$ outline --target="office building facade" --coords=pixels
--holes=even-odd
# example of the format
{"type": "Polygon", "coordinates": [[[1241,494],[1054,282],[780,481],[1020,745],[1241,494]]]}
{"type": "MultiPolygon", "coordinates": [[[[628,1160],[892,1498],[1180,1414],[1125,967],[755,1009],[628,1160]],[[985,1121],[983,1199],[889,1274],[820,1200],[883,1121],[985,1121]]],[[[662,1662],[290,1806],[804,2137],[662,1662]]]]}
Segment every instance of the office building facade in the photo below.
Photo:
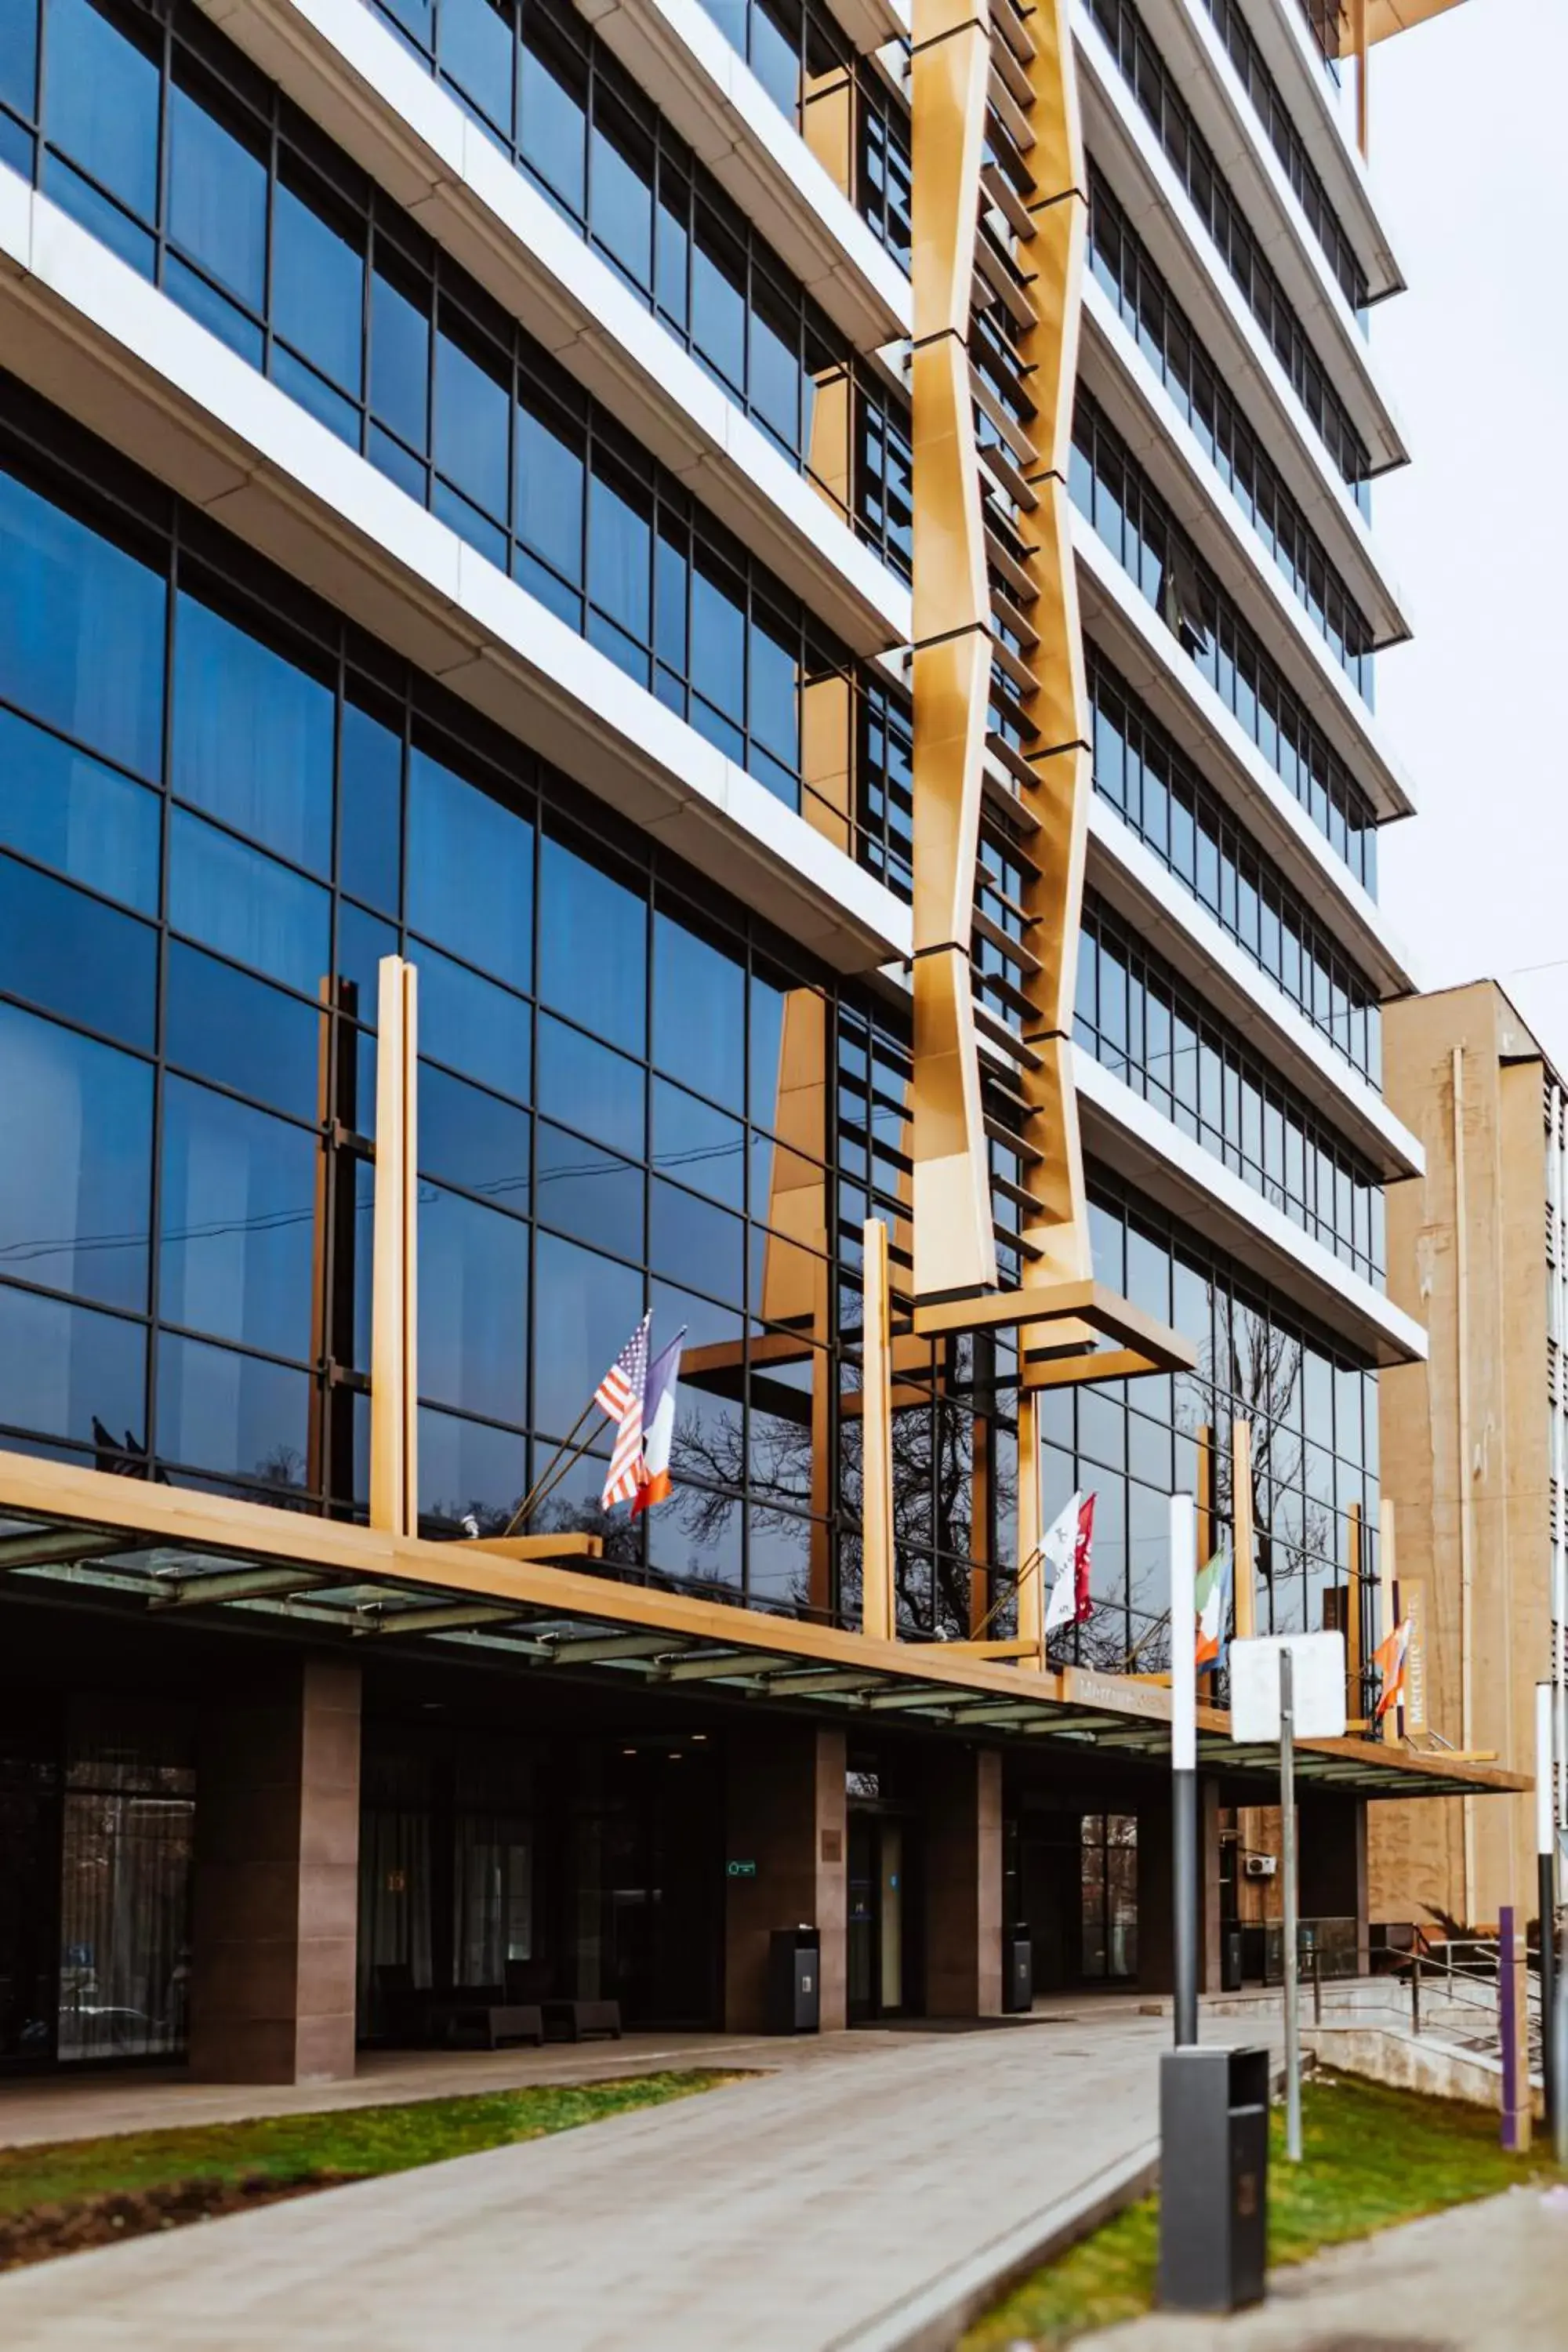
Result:
{"type": "MultiPolygon", "coordinates": [[[[1040,8],[565,0],[6,0],[0,64],[0,1612],[5,1612],[0,2064],[181,2053],[227,2074],[341,2074],[424,1998],[472,1987],[617,2000],[629,2021],[757,2022],[771,1928],[817,1926],[826,2018],[995,2006],[1003,1916],[1028,1920],[1040,1982],[1160,1981],[1166,1958],[1164,1520],[1173,1489],[1195,1488],[1208,1541],[1231,1523],[1232,1426],[1247,1424],[1254,1559],[1237,1622],[1315,1629],[1375,1574],[1379,1368],[1421,1359],[1421,1328],[1387,1290],[1383,1186],[1422,1164],[1381,1091],[1380,1002],[1407,982],[1376,906],[1376,831],[1409,803],[1372,708],[1373,658],[1405,626],[1367,520],[1372,478],[1406,456],[1364,328],[1398,278],[1354,138],[1366,47],[1430,7],[1338,14],[1289,0],[1083,0],[1040,8]],[[644,1314],[684,1349],[668,1499],[637,1517],[600,1500],[613,1434],[594,1388],[644,1314]],[[1079,1488],[1097,1498],[1089,1616],[1045,1645],[1040,1535],[1079,1488]]],[[[1459,1783],[1440,1763],[1323,1750],[1310,1911],[1363,1913],[1365,1797],[1459,1783]]],[[[1210,1963],[1224,1895],[1222,1817],[1265,1769],[1205,1723],[1210,1963]]]]}

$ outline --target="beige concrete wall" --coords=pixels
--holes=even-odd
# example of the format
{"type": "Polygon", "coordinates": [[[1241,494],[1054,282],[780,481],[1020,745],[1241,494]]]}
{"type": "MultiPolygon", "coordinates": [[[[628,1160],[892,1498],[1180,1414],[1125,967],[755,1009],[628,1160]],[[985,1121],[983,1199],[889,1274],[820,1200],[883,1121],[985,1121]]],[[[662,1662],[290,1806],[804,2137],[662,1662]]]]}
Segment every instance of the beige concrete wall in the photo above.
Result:
{"type": "MultiPolygon", "coordinates": [[[[1389,1296],[1427,1326],[1428,1362],[1384,1372],[1379,1381],[1383,1492],[1396,1504],[1398,1575],[1426,1587],[1427,1727],[1455,1747],[1494,1751],[1503,1766],[1532,1769],[1534,1681],[1549,1670],[1550,1549],[1542,1066],[1537,1046],[1500,991],[1488,982],[1393,1003],[1384,1010],[1384,1085],[1392,1108],[1422,1141],[1426,1174],[1388,1192],[1389,1296]],[[1462,1557],[1468,1535],[1471,1572],[1470,1707],[1467,1724],[1461,1657],[1462,1557]],[[1462,1233],[1456,1141],[1453,1051],[1461,1048],[1462,1233]],[[1460,1271],[1466,1308],[1461,1369],[1460,1271]],[[1461,1410],[1468,1419],[1468,1444],[1461,1460],[1461,1410]]],[[[1373,1805],[1369,1836],[1373,1919],[1423,1918],[1426,1905],[1471,1923],[1494,1922],[1502,1903],[1535,1909],[1531,1799],[1472,1800],[1468,1840],[1465,1801],[1373,1805]]]]}

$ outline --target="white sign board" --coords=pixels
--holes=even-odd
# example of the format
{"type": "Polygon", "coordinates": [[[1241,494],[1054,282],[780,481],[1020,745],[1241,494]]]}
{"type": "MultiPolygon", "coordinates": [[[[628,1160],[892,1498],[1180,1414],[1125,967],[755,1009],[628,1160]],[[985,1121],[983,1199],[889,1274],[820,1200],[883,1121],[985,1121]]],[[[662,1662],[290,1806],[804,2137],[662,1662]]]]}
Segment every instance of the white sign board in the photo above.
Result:
{"type": "Polygon", "coordinates": [[[1342,1633],[1321,1633],[1232,1640],[1227,1653],[1232,1740],[1246,1744],[1277,1744],[1280,1738],[1279,1654],[1288,1647],[1292,1659],[1294,1733],[1300,1738],[1343,1738],[1347,1726],[1345,1641],[1342,1633]]]}

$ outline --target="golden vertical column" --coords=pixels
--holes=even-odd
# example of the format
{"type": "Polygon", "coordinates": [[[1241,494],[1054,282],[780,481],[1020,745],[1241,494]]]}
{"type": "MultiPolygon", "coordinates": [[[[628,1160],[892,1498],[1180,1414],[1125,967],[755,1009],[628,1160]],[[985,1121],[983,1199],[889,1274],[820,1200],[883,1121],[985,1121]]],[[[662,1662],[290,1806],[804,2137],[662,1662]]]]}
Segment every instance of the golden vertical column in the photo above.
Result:
{"type": "MultiPolygon", "coordinates": [[[[1380,1498],[1379,1567],[1379,1643],[1386,1643],[1394,1633],[1398,1620],[1395,1507],[1393,1499],[1386,1496],[1380,1498]]],[[[1395,1706],[1384,1717],[1381,1727],[1383,1739],[1391,1745],[1399,1739],[1402,1707],[1395,1706]]]]}
{"type": "Polygon", "coordinates": [[[1241,1418],[1233,1422],[1232,1437],[1233,1570],[1234,1576],[1234,1632],[1236,1639],[1252,1639],[1256,1627],[1254,1489],[1252,1473],[1251,1423],[1241,1418]]]}
{"type": "Polygon", "coordinates": [[[913,1173],[914,1289],[919,1297],[961,1297],[995,1288],[997,1271],[971,977],[973,904],[992,658],[989,593],[968,345],[991,53],[986,14],[972,0],[914,0],[912,59],[914,561],[913,1173]]]}
{"type": "Polygon", "coordinates": [[[374,1204],[373,1256],[370,1525],[399,1538],[417,1533],[417,1266],[416,1103],[417,1013],[416,969],[398,956],[388,956],[379,965],[374,1204]]]}
{"type": "Polygon", "coordinates": [[[1025,898],[1030,944],[1040,964],[1027,989],[1036,1013],[1025,1034],[1038,1060],[1023,1083],[1042,1157],[1029,1171],[1036,1213],[1024,1224],[1025,1240],[1041,1254],[1035,1279],[1082,1280],[1091,1274],[1087,1206],[1071,1060],[1071,1035],[1092,772],[1087,682],[1071,535],[1068,486],[1088,219],[1087,178],[1067,0],[1044,0],[1026,19],[1033,46],[1030,163],[1037,191],[1027,208],[1034,233],[1027,247],[1035,320],[1019,342],[1035,415],[1029,429],[1036,454],[1026,478],[1036,503],[1019,515],[1020,536],[1028,547],[1035,692],[1030,709],[1040,749],[1030,760],[1035,781],[1026,803],[1040,828],[1032,838],[1039,866],[1025,898]]]}
{"type": "Polygon", "coordinates": [[[889,1642],[896,1638],[892,1447],[890,1307],[887,1231],[881,1221],[872,1218],[863,1227],[862,1440],[862,1630],[867,1637],[889,1642]]]}

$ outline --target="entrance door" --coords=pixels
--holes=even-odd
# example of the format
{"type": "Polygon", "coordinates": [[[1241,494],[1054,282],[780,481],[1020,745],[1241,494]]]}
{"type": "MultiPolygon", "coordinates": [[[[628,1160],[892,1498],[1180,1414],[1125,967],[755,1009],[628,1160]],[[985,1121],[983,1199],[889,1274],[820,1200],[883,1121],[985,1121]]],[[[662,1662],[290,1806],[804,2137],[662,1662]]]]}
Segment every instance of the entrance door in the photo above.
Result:
{"type": "Polygon", "coordinates": [[[851,2021],[866,2021],[901,2015],[913,2006],[912,1961],[909,1929],[914,1915],[909,1902],[910,1825],[898,1817],[851,1810],[848,1820],[847,2012],[851,2021]]]}
{"type": "Polygon", "coordinates": [[[0,1758],[0,2067],[47,2063],[55,2055],[58,1990],[58,1903],[59,1867],[59,1819],[57,1775],[43,1762],[0,1758]]]}
{"type": "Polygon", "coordinates": [[[577,1828],[578,1929],[576,1960],[578,1996],[616,1998],[626,2022],[663,2027],[712,2025],[717,2012],[723,1895],[717,1776],[704,1748],[669,1751],[640,1746],[614,1759],[601,1801],[583,1810],[577,1828]]]}

